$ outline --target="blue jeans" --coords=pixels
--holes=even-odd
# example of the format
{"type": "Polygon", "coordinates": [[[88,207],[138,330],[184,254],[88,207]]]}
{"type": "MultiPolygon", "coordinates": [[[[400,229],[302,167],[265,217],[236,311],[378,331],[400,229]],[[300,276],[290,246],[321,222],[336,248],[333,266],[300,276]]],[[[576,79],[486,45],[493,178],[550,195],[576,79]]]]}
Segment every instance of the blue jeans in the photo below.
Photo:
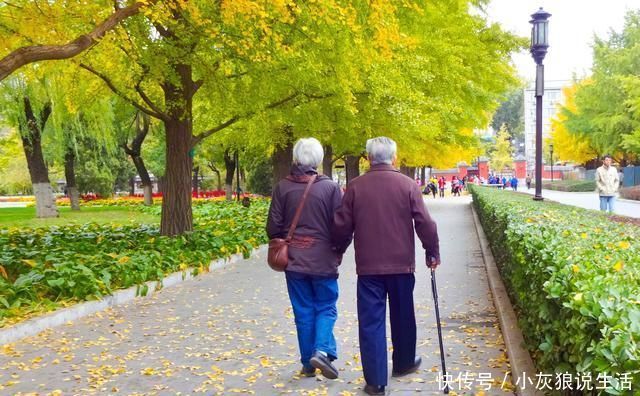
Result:
{"type": "Polygon", "coordinates": [[[610,213],[613,213],[614,211],[615,196],[600,196],[600,209],[601,211],[605,211],[609,210],[610,213]]]}
{"type": "Polygon", "coordinates": [[[360,348],[364,378],[368,385],[386,386],[388,382],[386,324],[386,313],[387,297],[389,301],[391,336],[393,348],[392,358],[394,370],[401,371],[410,368],[414,363],[416,348],[416,339],[417,333],[413,297],[415,282],[414,273],[408,274],[378,275],[359,275],[357,283],[357,301],[360,348]]]}
{"type": "Polygon", "coordinates": [[[333,332],[334,326],[337,319],[337,311],[336,304],[338,296],[338,284],[336,278],[330,278],[320,277],[298,273],[286,272],[287,287],[294,314],[301,359],[301,363],[306,367],[311,367],[309,361],[315,351],[326,352],[330,360],[335,360],[337,356],[337,349],[336,342],[333,332]]]}

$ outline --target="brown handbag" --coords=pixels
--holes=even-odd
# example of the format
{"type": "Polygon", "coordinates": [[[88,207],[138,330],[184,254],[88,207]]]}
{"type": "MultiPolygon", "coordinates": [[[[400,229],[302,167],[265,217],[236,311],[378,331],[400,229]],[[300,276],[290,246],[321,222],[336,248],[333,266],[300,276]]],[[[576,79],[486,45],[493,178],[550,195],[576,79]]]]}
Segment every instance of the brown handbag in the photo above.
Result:
{"type": "Polygon", "coordinates": [[[311,186],[315,180],[317,176],[314,174],[307,183],[302,199],[298,206],[293,220],[286,238],[285,239],[279,238],[274,238],[269,241],[268,250],[268,255],[267,260],[270,267],[275,271],[281,272],[285,270],[288,264],[288,246],[292,239],[296,227],[300,217],[311,186]]]}

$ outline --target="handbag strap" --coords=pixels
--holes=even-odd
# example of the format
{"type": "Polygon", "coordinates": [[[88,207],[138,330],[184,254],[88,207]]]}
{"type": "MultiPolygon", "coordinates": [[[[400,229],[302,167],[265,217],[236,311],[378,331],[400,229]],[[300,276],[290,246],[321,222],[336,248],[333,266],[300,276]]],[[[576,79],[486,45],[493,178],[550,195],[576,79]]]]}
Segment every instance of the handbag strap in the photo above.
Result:
{"type": "Polygon", "coordinates": [[[315,173],[309,180],[304,191],[302,199],[298,206],[293,220],[286,238],[286,242],[290,242],[300,217],[311,186],[317,178],[317,176],[315,173]]]}

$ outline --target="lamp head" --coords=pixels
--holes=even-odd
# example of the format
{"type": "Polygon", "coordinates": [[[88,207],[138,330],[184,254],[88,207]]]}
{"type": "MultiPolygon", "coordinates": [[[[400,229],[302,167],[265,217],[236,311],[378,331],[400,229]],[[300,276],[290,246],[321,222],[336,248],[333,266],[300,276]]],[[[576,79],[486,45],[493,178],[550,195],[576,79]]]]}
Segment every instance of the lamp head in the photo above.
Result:
{"type": "Polygon", "coordinates": [[[531,36],[531,45],[530,50],[533,57],[537,64],[541,64],[545,56],[549,46],[548,35],[548,19],[552,15],[541,8],[530,16],[533,18],[529,21],[532,25],[531,36]]]}

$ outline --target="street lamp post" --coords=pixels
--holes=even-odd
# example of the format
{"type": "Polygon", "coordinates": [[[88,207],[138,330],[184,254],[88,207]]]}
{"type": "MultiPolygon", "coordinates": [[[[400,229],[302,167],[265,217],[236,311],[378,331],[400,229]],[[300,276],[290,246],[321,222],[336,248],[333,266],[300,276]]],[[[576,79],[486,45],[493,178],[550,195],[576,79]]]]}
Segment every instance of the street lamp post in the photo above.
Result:
{"type": "Polygon", "coordinates": [[[550,144],[550,155],[551,173],[551,179],[552,183],[554,181],[553,164],[553,144],[550,144]]]}
{"type": "Polygon", "coordinates": [[[536,85],[535,89],[536,105],[536,146],[535,169],[535,180],[536,184],[534,200],[543,201],[542,192],[542,99],[544,92],[544,69],[543,60],[547,52],[549,46],[548,41],[548,18],[552,15],[541,8],[530,16],[533,18],[529,21],[532,25],[531,36],[531,46],[530,51],[536,63],[536,85]]]}

